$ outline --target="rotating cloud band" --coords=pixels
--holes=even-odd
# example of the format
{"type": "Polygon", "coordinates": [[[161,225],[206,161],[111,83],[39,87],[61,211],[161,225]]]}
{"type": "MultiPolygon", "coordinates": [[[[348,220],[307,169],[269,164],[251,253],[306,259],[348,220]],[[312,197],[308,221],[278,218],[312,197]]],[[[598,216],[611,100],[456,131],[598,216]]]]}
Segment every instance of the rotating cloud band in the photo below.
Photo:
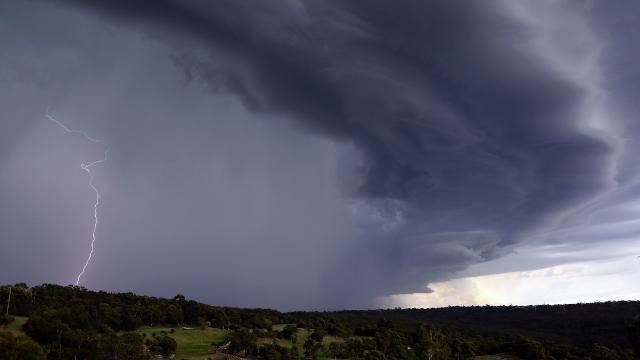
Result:
{"type": "Polygon", "coordinates": [[[94,177],[91,168],[106,161],[107,161],[110,148],[108,144],[104,141],[95,139],[88,135],[86,132],[69,128],[61,122],[56,119],[47,111],[45,116],[69,134],[79,134],[89,141],[95,144],[101,144],[104,148],[104,156],[100,159],[87,164],[83,163],[80,164],[81,169],[86,172],[89,178],[89,186],[95,194],[95,201],[93,205],[93,215],[94,219],[92,232],[91,236],[90,251],[82,269],[78,275],[74,285],[79,285],[81,278],[84,274],[93,256],[96,239],[96,233],[98,225],[98,208],[100,204],[100,193],[98,189],[94,184],[94,177]]]}

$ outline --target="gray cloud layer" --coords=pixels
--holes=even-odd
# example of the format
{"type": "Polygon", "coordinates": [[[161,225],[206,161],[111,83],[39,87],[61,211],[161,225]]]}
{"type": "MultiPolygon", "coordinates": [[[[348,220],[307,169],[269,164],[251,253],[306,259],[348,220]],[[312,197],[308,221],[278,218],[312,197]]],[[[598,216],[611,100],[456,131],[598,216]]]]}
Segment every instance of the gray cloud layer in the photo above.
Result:
{"type": "MultiPolygon", "coordinates": [[[[134,264],[138,257],[190,259],[215,265],[205,266],[179,264],[165,271],[144,261],[137,267],[126,267],[126,273],[144,273],[147,266],[157,271],[127,285],[155,292],[167,290],[161,279],[171,279],[195,295],[221,302],[288,307],[365,306],[374,296],[424,290],[425,283],[445,278],[469,265],[500,257],[526,241],[564,241],[547,233],[579,225],[598,212],[621,202],[614,197],[637,198],[634,172],[624,165],[635,140],[623,141],[619,133],[637,134],[634,123],[624,121],[626,110],[608,94],[629,93],[634,83],[624,80],[610,81],[606,75],[626,65],[608,61],[611,49],[603,48],[603,38],[619,38],[614,50],[631,47],[626,40],[605,31],[623,10],[610,7],[600,9],[583,2],[488,2],[282,1],[253,3],[185,0],[123,1],[61,1],[105,15],[116,35],[100,35],[96,43],[121,44],[110,50],[92,44],[91,38],[104,23],[81,12],[58,9],[54,12],[92,30],[85,36],[77,34],[70,51],[52,45],[62,58],[56,64],[83,63],[82,81],[92,91],[112,97],[122,88],[136,100],[114,100],[121,108],[108,110],[94,97],[71,94],[74,104],[68,117],[107,113],[92,129],[110,137],[116,152],[109,187],[119,188],[105,206],[104,224],[123,223],[115,212],[135,212],[115,205],[135,203],[148,209],[153,216],[126,222],[123,228],[106,230],[102,238],[130,239],[134,232],[141,237],[129,255],[107,253],[128,245],[115,245],[94,265],[108,270],[107,258],[134,264]],[[166,84],[158,78],[177,65],[191,85],[176,91],[177,71],[166,84]],[[221,106],[229,106],[228,123],[206,119],[221,106]],[[106,78],[101,72],[117,73],[107,86],[99,89],[90,77],[106,78]],[[142,229],[159,221],[172,224],[173,232],[142,229]],[[224,94],[234,95],[250,112],[246,114],[224,94]],[[91,60],[63,59],[78,50],[91,60]],[[214,284],[223,294],[200,289],[201,283],[214,284]],[[190,211],[182,217],[167,207],[167,203],[190,211]],[[137,58],[131,65],[108,58],[137,58]],[[178,248],[170,242],[178,240],[189,246],[178,248]],[[203,95],[203,83],[214,96],[203,95]],[[131,41],[135,31],[145,36],[131,41]],[[274,125],[255,125],[268,120],[274,125]],[[143,84],[126,82],[130,77],[143,84]]],[[[113,273],[93,283],[118,288],[125,270],[109,269],[113,273]]],[[[20,137],[6,136],[0,156],[20,144],[20,137]]],[[[14,121],[13,133],[28,130],[24,122],[14,121]]],[[[15,77],[34,73],[15,64],[15,77]]],[[[44,88],[60,79],[43,79],[44,88]]],[[[47,95],[44,102],[65,103],[47,95]]],[[[40,118],[32,112],[21,117],[40,118]]]]}

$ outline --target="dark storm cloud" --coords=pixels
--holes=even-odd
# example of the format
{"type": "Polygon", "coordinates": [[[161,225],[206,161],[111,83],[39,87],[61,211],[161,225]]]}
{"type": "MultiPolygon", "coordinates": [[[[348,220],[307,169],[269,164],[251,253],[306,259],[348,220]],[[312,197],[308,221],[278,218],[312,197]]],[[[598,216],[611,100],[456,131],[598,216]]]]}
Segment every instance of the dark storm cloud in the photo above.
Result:
{"type": "MultiPolygon", "coordinates": [[[[452,212],[432,226],[439,231],[495,229],[496,245],[509,245],[547,219],[597,194],[610,184],[606,165],[613,153],[612,145],[602,138],[579,130],[587,89],[560,72],[531,47],[536,30],[509,17],[497,2],[474,4],[462,1],[389,3],[380,1],[355,2],[277,2],[257,5],[222,1],[213,6],[203,1],[159,1],[81,1],[82,6],[92,6],[126,22],[148,23],[167,30],[184,32],[227,54],[230,60],[215,64],[192,62],[183,56],[184,68],[239,94],[248,108],[260,112],[285,113],[309,127],[334,137],[354,141],[365,153],[368,159],[359,190],[364,196],[405,200],[414,212],[410,216],[429,218],[452,212]]],[[[483,249],[480,260],[494,249],[483,249]]]]}
{"type": "MultiPolygon", "coordinates": [[[[172,51],[172,62],[183,71],[188,81],[203,81],[212,91],[234,93],[253,114],[287,117],[308,134],[319,134],[344,144],[354,144],[359,152],[337,176],[353,201],[352,212],[364,234],[357,241],[327,240],[327,248],[343,242],[339,253],[324,258],[321,279],[305,286],[321,288],[317,301],[324,306],[362,305],[379,295],[423,290],[426,282],[444,279],[467,266],[506,254],[516,245],[556,224],[576,209],[614,188],[612,164],[616,162],[620,144],[603,130],[585,125],[598,109],[593,102],[594,87],[599,86],[589,73],[577,77],[572,71],[592,56],[597,57],[596,37],[585,24],[589,8],[578,2],[555,5],[522,1],[523,7],[500,1],[283,1],[261,2],[174,0],[132,1],[64,0],[53,3],[67,3],[105,15],[109,20],[163,41],[172,51]]],[[[227,278],[229,288],[245,277],[227,278]]],[[[139,75],[142,80],[153,84],[154,79],[139,75]]],[[[301,191],[313,192],[313,188],[301,187],[301,191]]]]}
{"type": "Polygon", "coordinates": [[[215,7],[196,1],[81,1],[83,6],[91,5],[128,20],[150,23],[196,36],[212,47],[228,52],[230,60],[221,65],[186,62],[185,68],[209,79],[209,74],[220,74],[214,80],[241,96],[247,106],[256,111],[288,113],[313,129],[356,142],[369,156],[362,192],[375,197],[407,199],[422,209],[440,198],[455,204],[456,199],[472,204],[467,194],[454,195],[458,188],[473,192],[472,197],[486,196],[481,205],[511,213],[508,233],[515,235],[551,210],[563,208],[592,194],[605,185],[608,176],[602,170],[613,149],[603,139],[578,131],[586,88],[566,77],[527,46],[532,40],[532,29],[506,17],[494,3],[475,6],[465,2],[411,2],[390,6],[385,2],[297,3],[277,2],[272,5],[243,5],[236,2],[217,2],[215,7]]]}

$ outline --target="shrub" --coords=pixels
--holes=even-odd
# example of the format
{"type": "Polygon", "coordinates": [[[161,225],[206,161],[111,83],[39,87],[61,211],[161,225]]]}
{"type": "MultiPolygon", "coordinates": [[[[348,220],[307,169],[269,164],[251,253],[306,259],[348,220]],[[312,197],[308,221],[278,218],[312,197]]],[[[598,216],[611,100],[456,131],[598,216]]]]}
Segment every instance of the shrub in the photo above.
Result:
{"type": "Polygon", "coordinates": [[[14,317],[10,315],[9,315],[4,314],[0,315],[0,325],[7,325],[13,322],[15,319],[14,317]]]}
{"type": "Polygon", "coordinates": [[[46,357],[42,348],[35,342],[26,336],[22,335],[15,335],[9,332],[4,331],[0,331],[0,359],[7,360],[44,360],[46,357]]]}

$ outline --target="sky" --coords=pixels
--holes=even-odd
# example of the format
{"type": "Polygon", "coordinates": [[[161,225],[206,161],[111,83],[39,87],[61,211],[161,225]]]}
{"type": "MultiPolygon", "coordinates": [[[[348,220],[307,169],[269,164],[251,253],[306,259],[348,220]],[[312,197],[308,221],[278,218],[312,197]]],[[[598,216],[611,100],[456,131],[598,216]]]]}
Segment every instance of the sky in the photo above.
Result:
{"type": "Polygon", "coordinates": [[[531,304],[640,299],[640,192],[640,171],[636,157],[640,148],[638,44],[637,40],[639,4],[633,1],[490,0],[486,1],[345,1],[277,0],[266,2],[183,0],[3,0],[0,11],[0,283],[74,283],[89,255],[96,196],[81,165],[101,159],[105,148],[76,133],[69,133],[45,115],[109,145],[108,160],[90,167],[94,185],[100,194],[95,249],[79,284],[88,288],[171,297],[177,293],[212,304],[294,310],[494,304],[531,304]]]}

